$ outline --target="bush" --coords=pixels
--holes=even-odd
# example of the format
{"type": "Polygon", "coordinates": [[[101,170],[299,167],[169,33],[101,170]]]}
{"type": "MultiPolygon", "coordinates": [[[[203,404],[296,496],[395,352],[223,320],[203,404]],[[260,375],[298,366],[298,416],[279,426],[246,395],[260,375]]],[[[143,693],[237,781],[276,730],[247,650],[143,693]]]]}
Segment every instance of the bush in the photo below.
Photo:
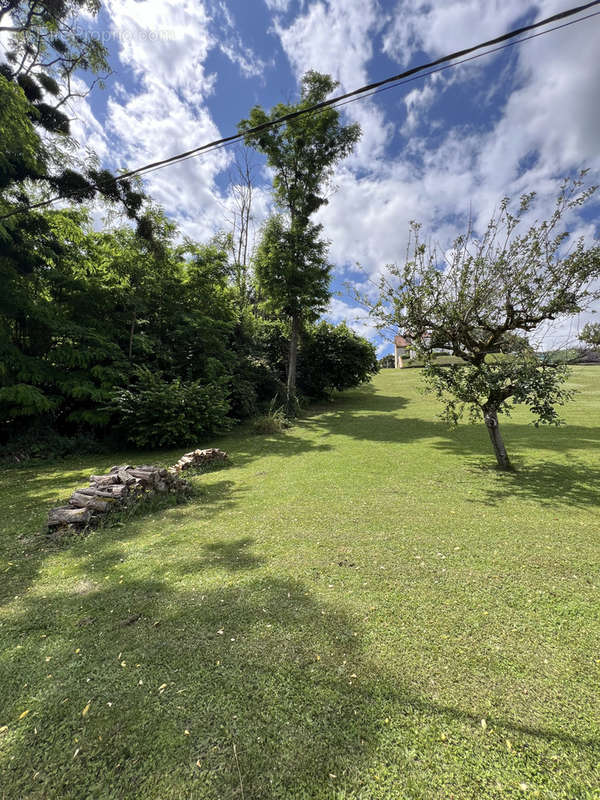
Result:
{"type": "Polygon", "coordinates": [[[136,385],[130,389],[122,389],[116,392],[110,407],[117,417],[117,424],[130,444],[140,447],[162,447],[184,445],[194,443],[202,436],[226,429],[231,425],[227,417],[229,409],[227,386],[223,380],[204,384],[200,381],[185,382],[178,379],[166,381],[159,375],[146,368],[139,368],[136,372],[136,385]]]}
{"type": "Polygon", "coordinates": [[[281,393],[283,387],[274,370],[265,359],[247,355],[241,362],[231,379],[230,414],[234,419],[247,419],[266,409],[274,397],[281,393]]]}
{"type": "Polygon", "coordinates": [[[344,324],[333,326],[325,321],[317,325],[308,327],[303,336],[299,353],[298,372],[298,385],[303,394],[315,399],[326,396],[334,390],[340,391],[357,386],[370,380],[379,370],[374,345],[356,334],[344,324]]]}
{"type": "Polygon", "coordinates": [[[281,433],[290,428],[292,424],[286,415],[283,407],[274,410],[272,409],[266,414],[256,419],[253,426],[255,432],[259,434],[270,434],[281,433]]]}

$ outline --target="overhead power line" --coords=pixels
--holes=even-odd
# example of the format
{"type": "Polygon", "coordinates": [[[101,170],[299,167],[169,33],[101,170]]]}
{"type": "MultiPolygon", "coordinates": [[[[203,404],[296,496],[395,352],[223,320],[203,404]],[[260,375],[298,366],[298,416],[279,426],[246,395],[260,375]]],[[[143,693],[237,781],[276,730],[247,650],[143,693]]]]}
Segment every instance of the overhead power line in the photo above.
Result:
{"type": "MultiPolygon", "coordinates": [[[[520,43],[599,15],[600,11],[570,21],[522,38],[512,41],[523,34],[582,13],[600,4],[600,0],[594,0],[583,5],[571,8],[531,24],[514,29],[497,37],[417,66],[398,74],[369,84],[305,108],[300,109],[241,132],[224,137],[164,159],[156,161],[116,175],[110,182],[117,182],[143,175],[202,154],[228,145],[245,138],[249,134],[257,133],[283,124],[306,114],[317,113],[332,107],[339,107],[355,101],[427,76],[520,43]]],[[[52,204],[62,197],[58,196],[29,205],[0,217],[1,220],[52,204]]],[[[96,186],[100,190],[103,184],[96,186]]]]}

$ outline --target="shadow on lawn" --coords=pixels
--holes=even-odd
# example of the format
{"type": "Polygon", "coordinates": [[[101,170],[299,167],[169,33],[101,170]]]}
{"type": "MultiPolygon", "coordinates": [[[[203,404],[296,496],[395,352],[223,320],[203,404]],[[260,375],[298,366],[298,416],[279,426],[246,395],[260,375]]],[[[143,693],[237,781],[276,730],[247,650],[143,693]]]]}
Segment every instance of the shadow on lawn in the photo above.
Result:
{"type": "MultiPolygon", "coordinates": [[[[75,558],[89,552],[97,570],[106,572],[125,559],[126,551],[124,544],[140,535],[149,524],[166,538],[181,520],[190,519],[191,515],[201,521],[209,520],[242,500],[244,491],[232,481],[225,479],[203,485],[198,477],[194,479],[193,491],[188,500],[160,496],[138,505],[120,515],[110,518],[105,525],[80,533],[69,533],[61,538],[50,537],[41,532],[42,522],[41,518],[32,528],[31,533],[11,543],[11,556],[18,565],[18,569],[9,569],[4,572],[0,581],[0,606],[11,601],[15,595],[22,595],[35,581],[46,559],[57,553],[69,551],[75,558]]],[[[47,512],[42,508],[43,520],[47,512]]],[[[203,561],[210,562],[207,556],[203,561]]]]}
{"type": "MultiPolygon", "coordinates": [[[[392,749],[408,776],[418,781],[421,767],[412,754],[415,727],[423,726],[423,715],[450,722],[457,719],[480,729],[481,709],[464,710],[429,701],[412,688],[400,660],[393,675],[381,672],[364,643],[361,624],[328,602],[318,602],[303,583],[290,579],[257,578],[221,588],[174,591],[160,580],[134,581],[87,593],[28,598],[19,616],[10,621],[17,645],[0,656],[1,721],[10,725],[0,743],[0,771],[9,796],[35,798],[199,797],[226,800],[243,796],[262,800],[332,797],[345,786],[358,796],[373,753],[385,743],[387,715],[403,721],[392,749]]],[[[488,725],[530,737],[530,748],[558,741],[591,759],[596,742],[559,731],[530,727],[486,714],[488,725]]],[[[510,758],[501,739],[497,758],[510,758]]]]}
{"type": "Polygon", "coordinates": [[[517,472],[497,473],[497,481],[495,486],[486,490],[483,500],[471,502],[482,502],[487,505],[496,505],[507,499],[517,497],[537,501],[543,505],[552,507],[561,505],[583,508],[600,506],[600,469],[587,463],[571,461],[567,464],[559,464],[548,460],[534,464],[521,466],[517,472]]]}
{"type": "MultiPolygon", "coordinates": [[[[512,473],[497,472],[499,485],[488,491],[484,503],[495,504],[511,496],[520,496],[550,505],[564,505],[584,507],[600,505],[600,468],[577,459],[577,452],[584,451],[593,453],[600,449],[600,430],[596,427],[569,425],[562,427],[535,427],[531,425],[514,423],[507,419],[502,428],[509,455],[518,466],[517,471],[512,473]],[[528,465],[522,455],[529,449],[536,451],[548,451],[570,459],[568,463],[546,460],[528,465]]],[[[304,419],[303,425],[322,436],[343,435],[362,440],[400,445],[429,440],[434,448],[447,453],[464,457],[475,469],[495,469],[495,462],[487,433],[483,424],[462,424],[453,430],[441,421],[374,413],[366,414],[349,410],[339,409],[304,419]]],[[[384,409],[388,400],[397,399],[383,396],[381,402],[384,409]]],[[[370,403],[374,396],[367,395],[370,403]]],[[[390,401],[390,411],[395,410],[390,401]]]]}
{"type": "Polygon", "coordinates": [[[201,546],[205,554],[203,558],[191,561],[179,570],[180,574],[192,574],[206,568],[216,568],[234,572],[257,568],[265,563],[265,559],[252,554],[249,550],[255,540],[249,536],[228,541],[214,541],[201,546]]]}

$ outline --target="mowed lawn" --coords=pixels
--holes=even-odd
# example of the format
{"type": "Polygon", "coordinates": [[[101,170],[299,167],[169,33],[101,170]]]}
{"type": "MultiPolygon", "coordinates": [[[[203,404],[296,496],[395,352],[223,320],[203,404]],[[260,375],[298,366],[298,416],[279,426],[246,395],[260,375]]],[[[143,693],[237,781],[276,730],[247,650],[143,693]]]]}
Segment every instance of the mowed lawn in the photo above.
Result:
{"type": "Polygon", "coordinates": [[[191,502],[138,516],[119,525],[56,544],[39,535],[48,507],[113,463],[173,463],[182,451],[90,457],[1,472],[0,569],[0,798],[264,800],[414,798],[600,798],[600,368],[576,368],[573,379],[578,399],[565,409],[566,427],[534,429],[524,409],[503,425],[507,449],[520,470],[515,475],[497,473],[485,427],[464,425],[452,433],[436,418],[436,401],[421,394],[419,370],[385,370],[369,385],[308,411],[294,428],[282,435],[258,436],[243,430],[198,445],[224,447],[231,455],[231,466],[193,479],[198,493],[191,502]]]}

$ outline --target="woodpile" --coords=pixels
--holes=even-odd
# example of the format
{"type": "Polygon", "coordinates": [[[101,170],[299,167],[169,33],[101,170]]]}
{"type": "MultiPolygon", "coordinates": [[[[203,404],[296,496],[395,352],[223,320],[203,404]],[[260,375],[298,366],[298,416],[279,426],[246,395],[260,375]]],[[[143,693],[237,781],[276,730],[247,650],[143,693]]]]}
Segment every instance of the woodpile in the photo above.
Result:
{"type": "Polygon", "coordinates": [[[81,530],[99,521],[112,512],[120,510],[151,496],[170,493],[185,493],[191,486],[180,474],[185,469],[204,467],[213,462],[225,460],[227,456],[226,452],[213,448],[203,450],[196,450],[186,454],[172,467],[168,469],[154,466],[144,466],[118,465],[111,467],[107,475],[91,475],[89,486],[75,490],[66,505],[52,509],[49,513],[47,522],[48,530],[53,532],[66,528],[81,530]]]}
{"type": "Polygon", "coordinates": [[[171,471],[178,472],[192,468],[197,469],[205,468],[213,464],[227,459],[227,453],[217,448],[209,448],[204,450],[198,449],[185,454],[171,469],[171,471]]]}

